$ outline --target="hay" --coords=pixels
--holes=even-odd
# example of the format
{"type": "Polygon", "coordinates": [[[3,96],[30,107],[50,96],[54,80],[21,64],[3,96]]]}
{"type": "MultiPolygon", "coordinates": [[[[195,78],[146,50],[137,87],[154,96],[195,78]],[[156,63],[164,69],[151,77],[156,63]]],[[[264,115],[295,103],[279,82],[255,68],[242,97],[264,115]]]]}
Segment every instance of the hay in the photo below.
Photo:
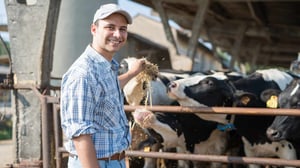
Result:
{"type": "Polygon", "coordinates": [[[145,66],[143,71],[138,74],[136,78],[139,83],[145,83],[144,88],[145,89],[147,94],[146,93],[145,105],[147,106],[149,98],[150,98],[150,105],[152,106],[151,86],[151,80],[155,80],[157,77],[159,72],[158,67],[158,66],[152,63],[145,59],[145,66]]]}
{"type": "Polygon", "coordinates": [[[137,80],[141,82],[150,82],[150,80],[152,80],[156,79],[156,76],[157,78],[159,72],[158,67],[157,65],[152,63],[145,59],[145,65],[144,70],[137,75],[137,80]]]}

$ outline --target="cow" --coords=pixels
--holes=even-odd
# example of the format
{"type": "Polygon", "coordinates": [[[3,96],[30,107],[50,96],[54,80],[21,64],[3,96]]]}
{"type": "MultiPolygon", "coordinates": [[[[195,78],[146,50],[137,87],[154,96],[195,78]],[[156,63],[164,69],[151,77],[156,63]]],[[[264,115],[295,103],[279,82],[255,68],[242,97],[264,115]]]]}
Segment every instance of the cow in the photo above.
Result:
{"type": "MultiPolygon", "coordinates": [[[[230,81],[225,75],[215,74],[204,76],[192,77],[171,82],[168,87],[168,93],[169,97],[174,99],[184,106],[196,106],[200,107],[213,106],[222,106],[229,107],[233,106],[242,107],[266,107],[266,103],[261,100],[260,96],[264,90],[272,88],[281,91],[285,89],[288,84],[292,81],[293,77],[287,73],[276,69],[266,69],[264,70],[258,70],[246,77],[235,81],[230,81]]],[[[272,116],[259,116],[237,115],[232,116],[228,115],[221,115],[218,117],[214,117],[217,115],[207,116],[210,114],[203,114],[199,113],[198,116],[204,119],[215,121],[222,123],[233,123],[234,126],[237,132],[242,138],[245,155],[253,157],[277,157],[287,159],[296,159],[295,150],[289,141],[272,142],[267,138],[265,132],[267,128],[275,118],[272,116]],[[233,120],[228,120],[228,118],[233,118],[233,120]]],[[[250,167],[257,167],[257,165],[250,165],[250,167]]]]}
{"type": "MultiPolygon", "coordinates": [[[[207,121],[200,118],[193,114],[171,113],[160,113],[158,112],[154,113],[148,110],[144,109],[137,109],[133,114],[135,120],[137,124],[144,128],[147,128],[152,131],[152,137],[155,137],[155,140],[162,144],[163,147],[172,148],[172,147],[177,149],[177,152],[183,153],[204,154],[211,154],[220,155],[225,153],[227,147],[228,137],[228,133],[221,131],[217,129],[218,124],[217,122],[207,121]]],[[[197,162],[193,162],[193,168],[203,168],[208,165],[211,168],[219,168],[221,164],[219,163],[212,163],[210,164],[197,162]]],[[[184,168],[190,167],[188,163],[180,160],[177,167],[184,168]]]]}
{"type": "MultiPolygon", "coordinates": [[[[296,116],[276,116],[274,121],[273,122],[269,127],[267,131],[267,135],[271,140],[276,141],[285,139],[290,140],[300,140],[299,129],[300,131],[300,117],[296,116]]],[[[279,108],[290,109],[299,109],[300,107],[300,79],[296,79],[291,82],[291,83],[285,90],[278,95],[278,106],[279,108]]]]}
{"type": "MultiPolygon", "coordinates": [[[[167,96],[166,91],[167,85],[170,81],[185,78],[195,73],[196,72],[188,72],[169,70],[160,70],[155,79],[148,81],[150,83],[141,82],[136,76],[132,79],[124,86],[123,91],[126,102],[130,105],[173,105],[173,104],[177,105],[178,103],[172,99],[167,96]]],[[[152,129],[144,127],[144,130],[148,137],[145,141],[141,142],[140,147],[147,143],[147,145],[151,146],[151,151],[158,151],[161,146],[162,146],[159,134],[152,129]]],[[[131,68],[132,64],[137,58],[133,57],[129,57],[124,59],[120,62],[119,74],[125,73],[131,68]]],[[[147,158],[145,160],[144,167],[147,168],[155,167],[156,163],[155,164],[155,159],[147,158]]],[[[174,140],[170,138],[165,138],[164,141],[165,144],[163,145],[165,149],[173,148],[172,141],[174,140]]],[[[172,121],[174,118],[170,116],[165,117],[165,121],[172,121]]],[[[185,167],[188,165],[183,162],[179,163],[180,167],[185,167]]],[[[158,118],[162,118],[159,113],[154,113],[158,118]]],[[[135,118],[132,119],[136,122],[135,118]]],[[[179,150],[182,148],[178,148],[179,150]]],[[[131,118],[131,116],[128,117],[131,118]]]]}
{"type": "MultiPolygon", "coordinates": [[[[300,137],[299,133],[300,129],[300,117],[298,116],[276,116],[273,122],[268,128],[266,132],[267,135],[270,140],[274,141],[278,141],[287,140],[292,143],[296,150],[298,160],[300,157],[300,137]]],[[[278,96],[278,106],[279,108],[288,109],[299,109],[300,107],[300,79],[294,79],[285,90],[281,92],[278,96]]]]}

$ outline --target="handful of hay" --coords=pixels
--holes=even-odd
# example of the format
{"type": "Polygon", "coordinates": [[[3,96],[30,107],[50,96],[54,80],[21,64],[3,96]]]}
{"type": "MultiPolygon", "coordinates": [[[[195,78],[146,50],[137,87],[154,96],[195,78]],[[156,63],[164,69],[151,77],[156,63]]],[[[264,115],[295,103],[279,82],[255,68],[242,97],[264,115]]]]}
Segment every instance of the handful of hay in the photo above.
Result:
{"type": "Polygon", "coordinates": [[[150,82],[150,80],[152,80],[156,79],[157,76],[159,71],[158,68],[158,66],[152,63],[145,59],[145,66],[144,70],[137,75],[137,77],[136,77],[139,82],[150,82]]]}
{"type": "Polygon", "coordinates": [[[159,72],[158,67],[158,66],[150,62],[145,59],[145,65],[144,70],[137,75],[136,78],[139,83],[145,83],[145,85],[143,86],[146,92],[145,106],[146,105],[148,104],[148,100],[150,97],[150,105],[152,106],[151,86],[151,80],[155,80],[157,77],[159,72]]]}

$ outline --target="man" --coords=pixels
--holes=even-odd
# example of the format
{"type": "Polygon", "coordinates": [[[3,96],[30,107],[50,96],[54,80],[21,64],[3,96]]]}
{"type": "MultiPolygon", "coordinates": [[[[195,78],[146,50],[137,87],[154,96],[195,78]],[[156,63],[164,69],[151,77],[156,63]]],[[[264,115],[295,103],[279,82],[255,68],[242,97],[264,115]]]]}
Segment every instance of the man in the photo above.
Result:
{"type": "Polygon", "coordinates": [[[68,167],[73,168],[81,167],[88,168],[112,168],[125,167],[124,155],[124,150],[129,147],[131,140],[128,123],[123,107],[123,96],[121,90],[124,85],[133,77],[143,70],[144,60],[140,58],[135,64],[135,66],[126,73],[118,77],[117,74],[118,68],[118,64],[113,58],[114,54],[124,45],[127,39],[127,25],[132,23],[132,18],[126,11],[121,9],[115,4],[106,4],[101,6],[96,12],[91,26],[92,42],[63,76],[61,88],[61,115],[63,131],[69,141],[64,145],[70,154],[68,163],[68,167]]]}

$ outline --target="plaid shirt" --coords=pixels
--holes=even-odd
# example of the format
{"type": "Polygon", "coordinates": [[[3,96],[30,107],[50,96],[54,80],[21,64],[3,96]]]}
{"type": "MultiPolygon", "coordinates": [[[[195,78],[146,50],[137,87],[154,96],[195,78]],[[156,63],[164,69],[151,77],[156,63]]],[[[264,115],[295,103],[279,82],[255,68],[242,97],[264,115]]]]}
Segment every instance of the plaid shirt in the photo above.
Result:
{"type": "Polygon", "coordinates": [[[72,154],[76,154],[74,145],[71,139],[83,134],[91,134],[96,150],[97,158],[107,157],[113,154],[121,151],[127,149],[130,143],[130,136],[128,123],[123,106],[123,96],[119,86],[119,82],[117,77],[118,67],[118,63],[114,60],[110,62],[100,55],[99,55],[89,44],[83,54],[78,58],[64,75],[63,74],[61,89],[61,119],[63,131],[68,140],[65,144],[66,149],[72,154]]]}

